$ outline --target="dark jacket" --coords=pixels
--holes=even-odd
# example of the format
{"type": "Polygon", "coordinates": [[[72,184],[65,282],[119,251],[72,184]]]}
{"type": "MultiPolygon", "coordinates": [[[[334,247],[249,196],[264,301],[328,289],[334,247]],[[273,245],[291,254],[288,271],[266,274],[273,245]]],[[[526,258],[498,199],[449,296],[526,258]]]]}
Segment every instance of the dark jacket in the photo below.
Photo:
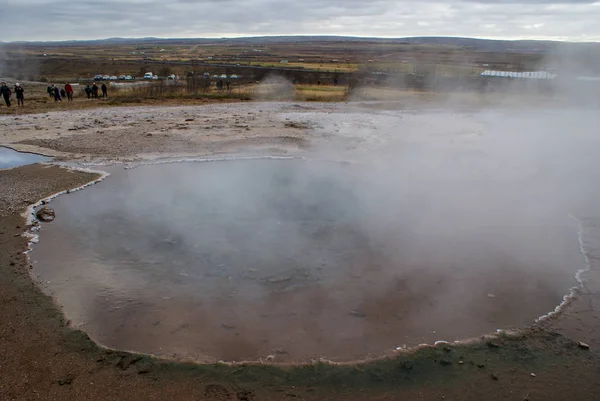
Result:
{"type": "Polygon", "coordinates": [[[15,86],[14,92],[15,92],[17,98],[22,99],[24,95],[24,89],[20,86],[15,86]]]}
{"type": "Polygon", "coordinates": [[[12,93],[9,87],[5,85],[1,85],[3,86],[0,86],[0,94],[3,96],[7,98],[10,97],[11,93],[12,93]]]}

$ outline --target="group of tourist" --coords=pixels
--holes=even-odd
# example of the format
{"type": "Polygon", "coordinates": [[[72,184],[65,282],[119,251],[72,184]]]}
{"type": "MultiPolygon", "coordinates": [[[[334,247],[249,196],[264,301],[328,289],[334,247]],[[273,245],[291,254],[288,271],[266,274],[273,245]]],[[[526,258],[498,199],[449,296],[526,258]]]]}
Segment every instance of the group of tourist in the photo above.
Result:
{"type": "MultiPolygon", "coordinates": [[[[88,99],[93,98],[98,98],[98,95],[99,89],[98,85],[94,82],[92,86],[88,85],[86,86],[84,90],[86,94],[88,99]]],[[[108,91],[108,89],[105,83],[102,83],[100,89],[102,92],[102,97],[104,98],[108,97],[107,89],[108,91]]]]}
{"type": "Polygon", "coordinates": [[[47,92],[51,98],[53,98],[55,102],[61,101],[62,103],[62,98],[66,98],[70,101],[72,101],[74,92],[72,86],[67,82],[62,90],[53,84],[47,87],[47,92]]]}
{"type": "MultiPolygon", "coordinates": [[[[25,91],[20,83],[16,83],[12,90],[5,82],[0,82],[0,97],[2,97],[7,107],[11,107],[12,103],[12,95],[14,91],[16,97],[18,106],[24,106],[24,95],[25,91]]],[[[51,83],[47,88],[47,92],[50,98],[54,99],[55,102],[62,102],[63,97],[69,101],[73,100],[74,91],[72,85],[67,82],[62,89],[51,83]]],[[[92,86],[87,85],[84,90],[88,98],[98,98],[100,90],[103,98],[108,97],[108,88],[103,82],[100,88],[95,82],[92,86]]]]}
{"type": "MultiPolygon", "coordinates": [[[[0,94],[4,100],[7,107],[11,107],[11,99],[12,93],[11,89],[7,86],[6,82],[1,82],[0,87],[0,94]]],[[[16,96],[18,105],[23,107],[24,94],[24,90],[20,84],[16,83],[14,88],[14,92],[16,96]]]]}

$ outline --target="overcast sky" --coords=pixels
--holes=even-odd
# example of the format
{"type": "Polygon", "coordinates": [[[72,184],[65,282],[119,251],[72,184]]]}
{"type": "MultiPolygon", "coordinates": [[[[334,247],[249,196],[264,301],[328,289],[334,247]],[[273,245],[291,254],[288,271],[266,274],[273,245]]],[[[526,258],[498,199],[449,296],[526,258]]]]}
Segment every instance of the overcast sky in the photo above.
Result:
{"type": "Polygon", "coordinates": [[[417,36],[458,36],[517,39],[521,38],[584,41],[600,40],[600,1],[576,0],[413,0],[188,0],[2,0],[2,41],[91,39],[114,37],[224,37],[266,35],[341,35],[394,37],[417,36]]]}

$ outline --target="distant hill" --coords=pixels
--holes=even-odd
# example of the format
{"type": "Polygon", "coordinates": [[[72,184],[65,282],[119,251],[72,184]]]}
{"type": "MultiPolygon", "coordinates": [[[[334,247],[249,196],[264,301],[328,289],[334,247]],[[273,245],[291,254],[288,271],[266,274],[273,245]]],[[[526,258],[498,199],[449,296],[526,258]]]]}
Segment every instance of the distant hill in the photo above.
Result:
{"type": "Polygon", "coordinates": [[[395,38],[333,36],[261,36],[259,37],[220,38],[155,38],[151,37],[141,38],[111,38],[95,40],[90,40],[19,42],[0,42],[6,45],[18,45],[25,46],[32,45],[41,46],[46,45],[59,46],[106,45],[115,44],[126,45],[130,44],[135,45],[219,44],[224,45],[238,45],[242,44],[257,45],[301,42],[305,43],[316,42],[352,42],[390,43],[418,45],[433,45],[458,47],[478,51],[545,54],[555,50],[564,49],[578,51],[585,50],[600,51],[600,43],[581,43],[550,41],[526,40],[495,40],[459,37],[417,37],[395,38]]]}

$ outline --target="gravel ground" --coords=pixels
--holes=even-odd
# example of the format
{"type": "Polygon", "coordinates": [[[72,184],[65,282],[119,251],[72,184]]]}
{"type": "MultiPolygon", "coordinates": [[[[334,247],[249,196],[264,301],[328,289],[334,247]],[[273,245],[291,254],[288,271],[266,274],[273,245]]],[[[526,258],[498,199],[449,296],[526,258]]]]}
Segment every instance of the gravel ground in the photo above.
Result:
{"type": "Polygon", "coordinates": [[[17,168],[0,171],[0,217],[8,216],[19,212],[29,205],[36,202],[41,198],[40,194],[50,195],[69,188],[73,188],[95,179],[96,174],[80,173],[76,173],[57,166],[45,165],[30,165],[17,168]]]}
{"type": "Polygon", "coordinates": [[[0,144],[8,145],[18,150],[40,153],[65,159],[82,161],[117,160],[125,161],[154,159],[159,157],[194,156],[218,153],[253,152],[266,152],[279,154],[300,153],[308,147],[313,139],[307,126],[286,121],[285,113],[295,109],[291,105],[277,104],[248,103],[236,105],[234,109],[225,105],[192,106],[174,108],[128,107],[16,116],[0,116],[0,144]]]}

